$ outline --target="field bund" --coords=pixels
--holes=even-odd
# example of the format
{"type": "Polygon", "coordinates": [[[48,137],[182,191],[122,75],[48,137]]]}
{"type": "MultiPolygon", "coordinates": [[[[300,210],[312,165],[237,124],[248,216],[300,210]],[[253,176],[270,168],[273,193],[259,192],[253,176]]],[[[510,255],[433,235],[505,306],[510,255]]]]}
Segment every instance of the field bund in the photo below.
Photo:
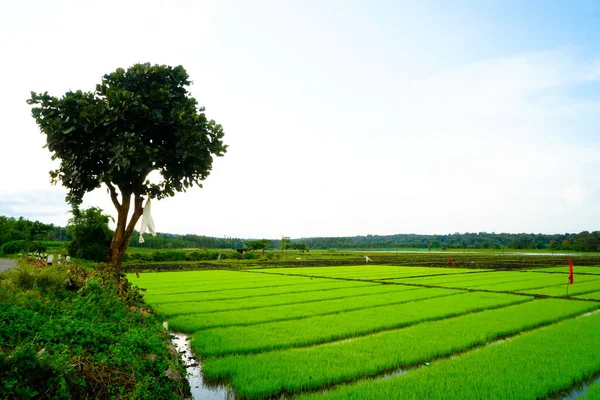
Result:
{"type": "MultiPolygon", "coordinates": [[[[203,376],[210,382],[225,384],[240,398],[270,398],[283,395],[290,397],[378,399],[403,398],[478,398],[535,399],[567,393],[580,384],[593,382],[600,374],[600,267],[585,266],[573,285],[568,285],[568,268],[546,268],[527,271],[499,271],[476,269],[381,266],[275,268],[238,271],[219,270],[154,273],[128,276],[134,285],[147,288],[146,301],[168,321],[171,329],[189,334],[195,354],[202,357],[203,376]]],[[[590,395],[594,396],[598,384],[591,384],[590,395]]]]}

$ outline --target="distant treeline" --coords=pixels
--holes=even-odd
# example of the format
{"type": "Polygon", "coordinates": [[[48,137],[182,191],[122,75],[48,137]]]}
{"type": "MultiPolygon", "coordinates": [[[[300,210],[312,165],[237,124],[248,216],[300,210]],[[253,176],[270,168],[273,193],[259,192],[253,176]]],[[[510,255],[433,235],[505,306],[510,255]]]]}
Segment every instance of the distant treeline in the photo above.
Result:
{"type": "MultiPolygon", "coordinates": [[[[293,239],[288,243],[284,242],[284,247],[293,248],[299,244],[306,244],[308,249],[389,249],[412,248],[447,249],[514,249],[521,250],[536,249],[584,251],[600,251],[600,231],[589,232],[585,231],[578,233],[550,234],[473,233],[458,233],[443,235],[400,234],[392,235],[375,235],[344,237],[320,237],[293,239]]],[[[250,239],[226,237],[221,238],[191,234],[181,235],[159,233],[156,237],[144,235],[145,243],[139,244],[139,236],[136,232],[132,238],[130,247],[160,249],[203,248],[206,249],[238,249],[245,248],[250,239]]],[[[68,241],[73,240],[66,228],[20,218],[0,216],[0,246],[12,241],[68,241]]],[[[281,249],[281,239],[273,239],[268,246],[269,249],[281,249]]]]}
{"type": "Polygon", "coordinates": [[[72,238],[65,228],[60,227],[36,221],[30,221],[21,217],[17,219],[12,217],[0,216],[0,253],[11,254],[26,250],[27,249],[34,251],[38,250],[44,251],[46,242],[57,242],[70,241],[72,238]]]}
{"type": "MultiPolygon", "coordinates": [[[[589,251],[600,251],[600,231],[589,232],[585,231],[577,234],[532,234],[488,233],[484,232],[476,233],[458,233],[443,235],[423,235],[415,234],[375,235],[344,237],[319,237],[295,239],[291,239],[291,245],[302,243],[307,245],[308,249],[387,249],[410,248],[449,249],[513,249],[522,250],[535,249],[589,251]]],[[[160,233],[155,237],[144,235],[145,243],[139,245],[137,233],[132,239],[131,247],[142,247],[158,249],[167,248],[196,248],[237,249],[246,247],[245,243],[250,241],[239,238],[219,238],[189,234],[183,235],[164,234],[160,233]]],[[[270,249],[281,249],[281,239],[273,239],[268,247],[270,249]]]]}
{"type": "Polygon", "coordinates": [[[244,239],[227,237],[221,238],[189,234],[183,235],[179,235],[164,233],[157,233],[156,238],[148,234],[143,235],[144,240],[143,244],[139,243],[139,235],[136,231],[131,237],[130,247],[148,248],[157,249],[171,249],[194,248],[232,249],[244,248],[244,239]]]}
{"type": "Polygon", "coordinates": [[[577,234],[532,234],[488,233],[484,232],[476,233],[458,233],[443,235],[400,234],[379,236],[374,235],[347,237],[323,237],[298,239],[292,240],[306,243],[310,249],[328,249],[332,248],[349,249],[418,248],[441,249],[516,249],[520,250],[535,249],[586,251],[600,251],[600,231],[591,232],[585,231],[577,234]]]}

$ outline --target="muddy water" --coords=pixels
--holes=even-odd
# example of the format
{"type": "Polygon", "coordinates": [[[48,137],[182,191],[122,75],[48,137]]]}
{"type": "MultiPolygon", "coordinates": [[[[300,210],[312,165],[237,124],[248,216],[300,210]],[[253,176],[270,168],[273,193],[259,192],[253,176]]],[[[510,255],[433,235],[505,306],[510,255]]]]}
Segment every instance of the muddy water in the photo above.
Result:
{"type": "Polygon", "coordinates": [[[186,366],[187,376],[191,390],[192,398],[196,400],[231,400],[235,399],[233,391],[223,386],[211,387],[205,385],[201,369],[201,364],[192,353],[189,339],[186,335],[177,333],[171,333],[174,337],[172,341],[178,351],[181,355],[186,366]]]}

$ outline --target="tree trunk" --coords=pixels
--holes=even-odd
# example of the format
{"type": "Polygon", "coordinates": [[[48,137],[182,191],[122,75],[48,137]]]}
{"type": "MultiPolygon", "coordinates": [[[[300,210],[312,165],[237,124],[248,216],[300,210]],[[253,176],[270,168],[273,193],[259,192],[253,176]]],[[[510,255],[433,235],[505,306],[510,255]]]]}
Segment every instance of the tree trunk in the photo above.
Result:
{"type": "Polygon", "coordinates": [[[113,187],[109,186],[112,198],[118,213],[117,220],[117,224],[110,247],[109,256],[109,261],[114,269],[116,279],[120,280],[121,267],[124,256],[127,249],[136,224],[143,212],[142,204],[143,200],[139,193],[134,193],[120,187],[123,202],[119,203],[116,198],[116,193],[113,187]],[[129,222],[127,220],[131,204],[131,195],[134,194],[134,211],[129,222]]]}

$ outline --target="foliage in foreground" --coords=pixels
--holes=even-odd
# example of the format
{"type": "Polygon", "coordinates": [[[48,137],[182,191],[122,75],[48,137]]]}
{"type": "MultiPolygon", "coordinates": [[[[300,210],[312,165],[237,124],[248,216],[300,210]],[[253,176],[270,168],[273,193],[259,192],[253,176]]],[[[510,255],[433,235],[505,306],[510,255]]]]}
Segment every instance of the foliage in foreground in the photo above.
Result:
{"type": "Polygon", "coordinates": [[[19,269],[0,275],[0,393],[9,398],[149,398],[182,398],[185,380],[178,379],[184,374],[177,357],[168,349],[167,334],[156,317],[133,305],[141,305],[141,296],[126,283],[117,284],[107,271],[85,271],[74,266],[35,268],[23,264],[19,269]]]}

